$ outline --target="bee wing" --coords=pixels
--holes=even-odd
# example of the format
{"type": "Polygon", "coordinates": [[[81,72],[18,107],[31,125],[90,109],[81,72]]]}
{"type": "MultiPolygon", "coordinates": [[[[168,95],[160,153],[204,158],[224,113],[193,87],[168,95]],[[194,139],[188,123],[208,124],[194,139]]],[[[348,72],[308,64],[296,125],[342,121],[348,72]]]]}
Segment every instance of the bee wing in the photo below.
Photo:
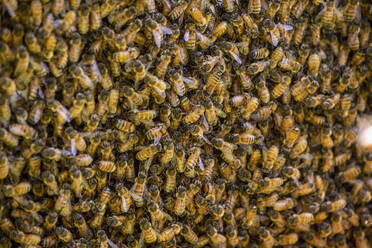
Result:
{"type": "Polygon", "coordinates": [[[62,117],[66,122],[70,122],[70,114],[68,110],[63,106],[61,104],[61,107],[62,109],[57,108],[57,111],[62,117]]]}
{"type": "Polygon", "coordinates": [[[148,63],[145,67],[146,71],[148,71],[150,67],[151,67],[153,62],[152,61],[148,63]]]}
{"type": "Polygon", "coordinates": [[[325,11],[327,7],[324,5],[324,2],[323,5],[324,7],[315,18],[316,23],[317,22],[322,18],[323,14],[325,11]]]}
{"type": "Polygon", "coordinates": [[[160,27],[165,34],[171,35],[172,34],[172,30],[162,25],[160,25],[160,27]]]}
{"type": "Polygon", "coordinates": [[[155,30],[152,31],[152,32],[156,46],[159,48],[161,47],[162,35],[159,31],[155,30]]]}
{"type": "Polygon", "coordinates": [[[122,203],[123,209],[125,213],[128,211],[128,207],[125,200],[124,196],[121,196],[122,203]]]}
{"type": "Polygon", "coordinates": [[[361,16],[361,9],[360,5],[357,5],[355,20],[359,23],[360,22],[362,17],[361,16]]]}
{"type": "Polygon", "coordinates": [[[339,10],[336,8],[334,8],[335,18],[336,16],[336,22],[339,23],[343,22],[344,18],[343,13],[339,10]]]}
{"type": "Polygon", "coordinates": [[[70,143],[71,149],[71,154],[74,156],[76,156],[77,152],[75,141],[75,139],[71,139],[70,143]]]}
{"type": "Polygon", "coordinates": [[[7,3],[4,1],[3,2],[3,3],[8,12],[8,13],[13,19],[16,15],[15,12],[11,6],[7,3]]]}
{"type": "Polygon", "coordinates": [[[293,30],[293,26],[285,24],[278,24],[280,27],[286,31],[290,31],[293,30]]]}
{"type": "Polygon", "coordinates": [[[276,35],[276,34],[271,31],[270,32],[271,40],[273,45],[276,47],[278,44],[279,43],[279,39],[276,35]]]}
{"type": "Polygon", "coordinates": [[[189,30],[186,30],[185,34],[184,35],[184,41],[188,41],[189,39],[189,30]]]}
{"type": "Polygon", "coordinates": [[[202,171],[206,170],[205,169],[204,165],[200,157],[199,156],[198,162],[199,163],[197,163],[201,170],[202,171]]]}
{"type": "Polygon", "coordinates": [[[120,248],[118,246],[109,239],[108,238],[108,243],[111,248],[120,248]]]}
{"type": "MultiPolygon", "coordinates": [[[[206,131],[208,132],[209,130],[209,126],[207,121],[204,115],[204,113],[201,117],[203,125],[204,126],[206,131]]],[[[209,141],[205,143],[207,143],[210,141],[208,140],[209,141]]]]}
{"type": "Polygon", "coordinates": [[[234,58],[237,63],[242,64],[242,62],[238,55],[237,56],[234,52],[230,51],[229,50],[230,55],[234,58]]]}
{"type": "Polygon", "coordinates": [[[155,145],[159,144],[160,141],[162,137],[162,135],[160,135],[154,139],[154,143],[155,145]]]}
{"type": "Polygon", "coordinates": [[[44,99],[44,96],[42,88],[41,89],[40,85],[38,85],[38,94],[41,99],[44,99]]]}
{"type": "Polygon", "coordinates": [[[130,192],[131,197],[136,201],[141,201],[142,199],[142,197],[137,195],[138,194],[136,194],[132,192],[130,192]]]}
{"type": "Polygon", "coordinates": [[[187,86],[191,85],[195,82],[194,81],[188,78],[181,75],[181,78],[187,86]]]}

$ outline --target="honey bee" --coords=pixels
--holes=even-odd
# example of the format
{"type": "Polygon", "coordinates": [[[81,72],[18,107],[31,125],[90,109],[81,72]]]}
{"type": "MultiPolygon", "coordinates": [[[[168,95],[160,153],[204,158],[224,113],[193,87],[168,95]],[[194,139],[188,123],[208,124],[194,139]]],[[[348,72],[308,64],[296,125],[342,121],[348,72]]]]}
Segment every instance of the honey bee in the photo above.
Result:
{"type": "Polygon", "coordinates": [[[222,247],[226,246],[227,241],[226,237],[221,234],[218,233],[215,227],[211,226],[213,225],[208,225],[206,228],[207,234],[213,246],[218,247],[222,247]]]}
{"type": "Polygon", "coordinates": [[[249,75],[256,75],[261,72],[264,71],[267,66],[269,66],[269,62],[267,61],[262,60],[257,62],[256,62],[249,65],[247,69],[248,76],[249,75]]]}
{"type": "Polygon", "coordinates": [[[19,142],[17,137],[9,132],[5,129],[4,128],[0,128],[0,140],[6,145],[10,147],[14,147],[18,145],[19,142]]]}
{"type": "Polygon", "coordinates": [[[178,96],[182,96],[185,94],[186,88],[185,90],[185,85],[180,74],[176,71],[175,70],[171,70],[169,73],[169,80],[171,83],[174,90],[178,96]]]}
{"type": "Polygon", "coordinates": [[[248,7],[249,11],[249,13],[253,14],[254,15],[258,15],[261,11],[261,1],[254,0],[250,0],[249,3],[248,7]]]}
{"type": "Polygon", "coordinates": [[[26,234],[21,231],[17,230],[14,230],[10,232],[10,237],[16,242],[25,245],[36,245],[41,242],[41,238],[39,235],[33,234],[26,234]]]}
{"type": "Polygon", "coordinates": [[[74,223],[75,227],[77,228],[79,233],[81,236],[92,237],[92,233],[87,224],[84,218],[81,214],[77,213],[73,213],[72,216],[74,223]]]}
{"type": "Polygon", "coordinates": [[[88,32],[90,28],[89,23],[89,14],[90,16],[89,8],[87,4],[82,4],[80,7],[79,11],[78,9],[78,14],[79,18],[78,19],[77,26],[79,33],[83,35],[87,33],[88,32]]]}
{"type": "Polygon", "coordinates": [[[144,236],[144,241],[147,243],[152,243],[156,242],[157,238],[157,236],[156,231],[152,228],[151,224],[147,219],[143,218],[142,218],[139,223],[144,236]]]}
{"type": "Polygon", "coordinates": [[[146,19],[144,24],[146,29],[148,30],[149,34],[148,36],[152,36],[155,44],[157,48],[160,48],[165,34],[169,35],[172,34],[172,30],[162,25],[151,19],[146,19]]]}
{"type": "Polygon", "coordinates": [[[308,59],[308,65],[309,71],[311,76],[316,77],[318,76],[319,66],[320,68],[321,59],[319,55],[320,54],[314,53],[310,55],[308,59]]]}
{"type": "Polygon", "coordinates": [[[303,238],[306,242],[312,246],[320,247],[323,246],[327,246],[327,242],[326,240],[319,237],[312,231],[308,231],[303,234],[303,238]]]}
{"type": "Polygon", "coordinates": [[[71,195],[70,186],[66,184],[64,184],[63,186],[62,184],[62,189],[59,190],[59,194],[58,197],[55,202],[54,210],[62,216],[70,216],[72,211],[71,199],[71,195]]]}
{"type": "Polygon", "coordinates": [[[54,211],[50,211],[46,217],[43,226],[46,230],[51,230],[56,224],[58,220],[58,214],[54,211]]]}
{"type": "Polygon", "coordinates": [[[5,179],[8,175],[9,171],[9,165],[7,157],[6,158],[5,154],[1,154],[0,161],[0,177],[1,179],[5,179]]]}
{"type": "Polygon", "coordinates": [[[54,195],[58,194],[59,190],[59,189],[55,176],[49,171],[44,171],[42,174],[42,179],[44,183],[47,187],[47,193],[50,195],[54,195]]]}
{"type": "Polygon", "coordinates": [[[28,67],[29,67],[30,57],[26,47],[22,46],[19,46],[16,54],[17,62],[14,71],[14,75],[17,76],[27,71],[28,67]]]}
{"type": "Polygon", "coordinates": [[[214,42],[216,40],[226,32],[228,24],[225,22],[223,21],[221,22],[217,25],[216,25],[212,31],[211,38],[212,42],[214,42]]]}
{"type": "Polygon", "coordinates": [[[63,242],[68,243],[72,241],[73,237],[71,232],[67,229],[63,227],[57,227],[55,232],[58,238],[59,239],[63,242]]]}

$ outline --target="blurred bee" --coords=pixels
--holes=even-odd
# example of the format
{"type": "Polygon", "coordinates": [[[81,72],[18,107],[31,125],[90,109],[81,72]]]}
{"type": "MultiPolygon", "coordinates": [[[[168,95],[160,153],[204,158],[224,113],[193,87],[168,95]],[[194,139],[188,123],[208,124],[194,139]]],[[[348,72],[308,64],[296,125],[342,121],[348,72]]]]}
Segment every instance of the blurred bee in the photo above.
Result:
{"type": "Polygon", "coordinates": [[[10,133],[5,129],[4,128],[0,128],[0,139],[6,146],[13,147],[18,146],[19,140],[18,142],[18,138],[14,135],[10,133]]]}
{"type": "Polygon", "coordinates": [[[261,11],[261,1],[257,0],[250,0],[249,3],[248,7],[249,11],[249,13],[256,15],[258,15],[261,11]]]}
{"type": "Polygon", "coordinates": [[[223,21],[221,22],[217,25],[216,25],[212,31],[211,38],[212,42],[213,42],[218,38],[224,34],[226,32],[228,24],[225,22],[223,21]]]}
{"type": "Polygon", "coordinates": [[[291,16],[295,17],[296,19],[300,18],[309,4],[310,1],[308,0],[300,0],[302,1],[297,1],[294,5],[291,10],[291,16]]]}
{"type": "Polygon", "coordinates": [[[26,234],[21,231],[17,230],[12,230],[14,231],[11,231],[9,236],[16,242],[25,245],[36,245],[41,241],[41,237],[39,235],[33,234],[26,234]]]}

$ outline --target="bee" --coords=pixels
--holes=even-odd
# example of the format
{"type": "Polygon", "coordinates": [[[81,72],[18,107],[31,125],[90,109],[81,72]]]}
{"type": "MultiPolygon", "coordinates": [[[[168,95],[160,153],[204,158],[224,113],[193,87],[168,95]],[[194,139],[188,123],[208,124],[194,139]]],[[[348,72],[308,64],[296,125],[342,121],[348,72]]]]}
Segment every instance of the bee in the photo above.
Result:
{"type": "Polygon", "coordinates": [[[253,144],[255,141],[255,136],[249,133],[242,133],[240,134],[233,134],[232,137],[232,142],[235,144],[253,144]]]}
{"type": "Polygon", "coordinates": [[[268,103],[270,100],[270,93],[268,88],[267,88],[265,80],[262,78],[260,78],[256,86],[257,91],[260,101],[264,103],[268,103]]]}
{"type": "Polygon", "coordinates": [[[90,13],[88,5],[84,4],[83,3],[80,7],[80,8],[78,11],[78,17],[77,28],[79,33],[83,35],[87,33],[88,32],[90,28],[89,23],[89,19],[90,13]]]}
{"type": "Polygon", "coordinates": [[[214,247],[222,247],[226,246],[227,241],[226,237],[221,234],[218,233],[216,229],[216,228],[211,225],[209,225],[206,227],[206,231],[211,243],[214,247]]]}
{"type": "Polygon", "coordinates": [[[279,10],[281,6],[279,1],[273,1],[275,2],[270,2],[268,6],[268,8],[265,13],[265,15],[269,18],[274,18],[279,10]]]}
{"type": "Polygon", "coordinates": [[[319,66],[320,68],[321,59],[318,53],[314,53],[310,55],[308,59],[308,65],[309,71],[311,76],[316,77],[318,76],[319,66]]]}
{"type": "Polygon", "coordinates": [[[174,70],[170,70],[168,76],[169,74],[169,80],[173,87],[173,89],[179,97],[184,95],[186,91],[184,81],[183,83],[182,77],[179,72],[178,72],[174,70]]]}
{"type": "Polygon", "coordinates": [[[160,60],[158,65],[157,66],[155,70],[156,74],[155,72],[156,76],[160,79],[163,79],[168,69],[168,65],[169,65],[172,59],[170,53],[166,52],[160,56],[160,60]]]}
{"type": "Polygon", "coordinates": [[[282,59],[284,55],[284,52],[282,47],[278,46],[271,54],[269,61],[269,65],[271,69],[274,69],[282,59]]]}
{"type": "Polygon", "coordinates": [[[31,32],[27,32],[25,35],[25,43],[30,52],[35,54],[39,54],[41,51],[41,47],[35,35],[31,32]]]}
{"type": "Polygon", "coordinates": [[[351,22],[358,17],[359,19],[360,17],[360,12],[359,1],[355,0],[349,0],[343,12],[343,16],[344,20],[345,21],[350,23],[351,22]]]}
{"type": "Polygon", "coordinates": [[[59,189],[55,176],[49,171],[44,171],[41,176],[44,183],[47,187],[47,191],[48,195],[57,195],[59,191],[59,189]]]}
{"type": "Polygon", "coordinates": [[[115,52],[113,55],[113,59],[115,62],[124,63],[125,63],[131,60],[136,59],[139,55],[139,49],[137,48],[127,48],[127,50],[115,52]]]}
{"type": "Polygon", "coordinates": [[[297,19],[301,17],[304,12],[306,8],[309,4],[310,1],[308,0],[300,0],[302,1],[297,1],[294,5],[291,10],[291,16],[295,17],[297,19]]]}
{"type": "Polygon", "coordinates": [[[264,71],[267,66],[269,66],[269,62],[267,61],[262,60],[257,62],[256,62],[249,65],[247,69],[247,73],[252,76],[256,75],[261,72],[264,71]]]}
{"type": "Polygon", "coordinates": [[[303,234],[303,238],[306,242],[312,246],[318,247],[327,246],[327,242],[326,240],[321,238],[316,235],[314,231],[308,231],[303,234]]]}
{"type": "Polygon", "coordinates": [[[172,30],[162,25],[151,19],[146,19],[144,24],[146,29],[147,32],[148,30],[148,37],[153,37],[153,40],[157,48],[160,48],[165,34],[169,34],[168,35],[172,34],[172,30]]]}
{"type": "Polygon", "coordinates": [[[37,135],[37,131],[33,128],[32,127],[27,125],[28,124],[20,124],[16,123],[18,124],[11,124],[9,127],[9,132],[17,136],[20,136],[26,139],[35,139],[37,135]]]}
{"type": "Polygon", "coordinates": [[[300,224],[308,224],[312,223],[313,220],[314,222],[314,218],[313,214],[304,212],[300,214],[295,214],[289,217],[288,219],[288,223],[292,225],[295,224],[299,223],[300,224]]]}
{"type": "Polygon", "coordinates": [[[273,167],[279,153],[279,148],[277,146],[273,145],[274,146],[271,146],[267,152],[265,158],[266,156],[264,164],[265,170],[269,170],[273,167]]]}
{"type": "Polygon", "coordinates": [[[27,194],[30,190],[31,192],[31,184],[27,182],[22,182],[18,184],[13,186],[9,185],[4,185],[3,188],[3,192],[6,197],[10,197],[21,196],[27,194]]]}
{"type": "Polygon", "coordinates": [[[9,132],[5,129],[4,128],[0,128],[0,140],[6,145],[10,147],[13,147],[18,146],[19,141],[17,137],[18,136],[16,136],[9,132]]]}
{"type": "Polygon", "coordinates": [[[19,46],[16,54],[17,62],[14,71],[14,75],[17,76],[27,71],[30,61],[30,57],[26,47],[22,46],[19,46]]]}
{"type": "Polygon", "coordinates": [[[157,238],[157,234],[155,230],[152,228],[151,224],[147,219],[143,218],[139,221],[139,222],[141,230],[142,230],[144,237],[144,241],[147,243],[152,243],[156,242],[157,238]]]}
{"type": "Polygon", "coordinates": [[[258,230],[258,234],[261,241],[262,240],[263,247],[273,247],[275,245],[276,241],[269,230],[265,229],[264,227],[260,227],[258,230]]]}
{"type": "Polygon", "coordinates": [[[72,233],[67,229],[63,227],[57,227],[55,230],[55,232],[57,236],[57,238],[61,240],[62,242],[67,243],[71,242],[73,238],[72,233]]]}
{"type": "Polygon", "coordinates": [[[211,37],[212,43],[220,37],[226,32],[228,26],[227,22],[221,21],[223,22],[221,22],[216,25],[215,26],[213,30],[212,31],[211,37]]]}
{"type": "Polygon", "coordinates": [[[191,7],[187,9],[187,12],[196,24],[200,27],[205,27],[207,24],[207,19],[203,14],[200,9],[192,6],[191,7]]]}
{"type": "Polygon", "coordinates": [[[43,225],[44,228],[48,231],[55,227],[56,224],[58,220],[58,214],[54,211],[49,211],[47,216],[45,217],[45,221],[43,225]]]}
{"type": "Polygon", "coordinates": [[[193,245],[196,245],[194,244],[198,243],[199,239],[196,233],[192,230],[190,226],[186,225],[183,225],[181,229],[180,233],[184,238],[187,242],[193,245]]]}
{"type": "Polygon", "coordinates": [[[100,5],[96,4],[95,4],[91,7],[90,18],[90,30],[95,31],[93,30],[97,30],[101,27],[102,23],[102,20],[100,10],[100,5]]]}
{"type": "MultiPolygon", "coordinates": [[[[108,1],[104,1],[100,6],[100,10],[101,18],[104,18],[108,16],[113,10],[117,5],[119,3],[115,0],[106,0],[108,1]]],[[[72,9],[77,9],[80,4],[80,0],[76,1],[76,8],[72,7],[72,9]]]]}
{"type": "Polygon", "coordinates": [[[281,82],[274,87],[271,92],[272,97],[275,99],[281,96],[287,91],[289,86],[291,82],[291,78],[288,76],[284,75],[281,80],[281,82]]]}
{"type": "Polygon", "coordinates": [[[249,11],[250,14],[257,15],[261,12],[261,1],[255,0],[250,0],[249,3],[248,7],[249,11]]]}
{"type": "Polygon", "coordinates": [[[72,216],[74,224],[75,227],[77,228],[80,235],[81,236],[92,237],[93,234],[89,228],[89,227],[84,218],[81,214],[77,213],[73,213],[72,216]]]}
{"type": "Polygon", "coordinates": [[[9,236],[16,242],[21,244],[28,245],[36,245],[41,242],[41,238],[39,235],[33,234],[26,234],[21,231],[17,230],[12,230],[14,231],[11,231],[9,236]]]}
{"type": "Polygon", "coordinates": [[[328,2],[327,2],[323,10],[318,14],[317,18],[320,19],[321,24],[327,29],[329,30],[333,30],[334,29],[336,20],[338,17],[337,18],[338,13],[336,13],[337,9],[335,7],[335,1],[330,1],[328,2]]]}
{"type": "Polygon", "coordinates": [[[202,115],[204,114],[205,110],[205,108],[201,105],[197,105],[190,113],[185,116],[184,115],[183,122],[186,124],[191,124],[197,122],[202,115]]]}

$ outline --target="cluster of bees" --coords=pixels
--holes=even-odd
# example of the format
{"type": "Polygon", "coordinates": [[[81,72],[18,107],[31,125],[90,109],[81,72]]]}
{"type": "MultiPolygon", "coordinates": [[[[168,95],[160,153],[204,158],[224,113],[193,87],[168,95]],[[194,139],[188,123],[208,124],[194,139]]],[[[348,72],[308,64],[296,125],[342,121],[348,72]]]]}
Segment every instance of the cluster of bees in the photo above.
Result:
{"type": "Polygon", "coordinates": [[[0,39],[0,247],[112,247],[263,247],[349,247],[366,248],[372,246],[372,153],[363,152],[356,144],[358,118],[372,111],[372,41],[371,37],[372,5],[369,0],[107,0],[100,1],[60,0],[2,0],[1,4],[0,39]]]}

